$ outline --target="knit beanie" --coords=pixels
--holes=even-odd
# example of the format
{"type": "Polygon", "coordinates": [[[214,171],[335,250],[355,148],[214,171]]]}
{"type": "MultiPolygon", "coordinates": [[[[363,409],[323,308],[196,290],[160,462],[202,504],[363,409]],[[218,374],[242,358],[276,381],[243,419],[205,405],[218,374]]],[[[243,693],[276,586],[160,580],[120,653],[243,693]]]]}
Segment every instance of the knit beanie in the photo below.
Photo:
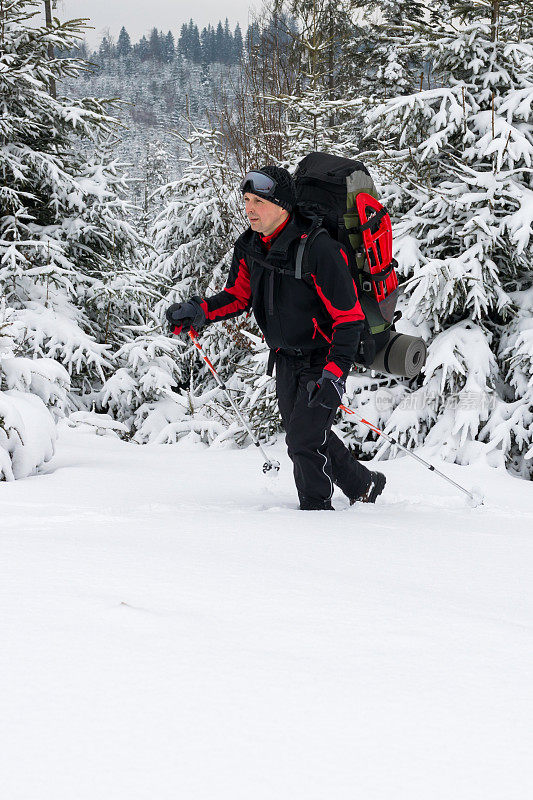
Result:
{"type": "Polygon", "coordinates": [[[289,172],[285,169],[274,165],[268,165],[263,167],[258,171],[272,178],[276,183],[273,196],[266,198],[271,202],[276,204],[290,212],[296,204],[296,193],[293,179],[289,172]]]}

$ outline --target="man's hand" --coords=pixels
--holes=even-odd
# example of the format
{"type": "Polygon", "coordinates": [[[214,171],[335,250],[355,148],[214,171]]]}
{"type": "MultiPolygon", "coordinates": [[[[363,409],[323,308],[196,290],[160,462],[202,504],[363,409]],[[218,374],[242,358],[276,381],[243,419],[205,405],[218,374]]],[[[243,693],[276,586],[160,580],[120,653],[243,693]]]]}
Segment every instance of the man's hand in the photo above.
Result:
{"type": "Polygon", "coordinates": [[[308,406],[311,408],[319,405],[331,409],[337,409],[341,403],[342,397],[345,390],[345,379],[334,374],[324,369],[321,377],[318,382],[310,381],[307,385],[307,390],[309,394],[308,406]]]}
{"type": "Polygon", "coordinates": [[[166,318],[171,329],[173,334],[188,333],[191,329],[198,330],[206,324],[206,316],[201,304],[201,297],[194,297],[185,302],[172,304],[166,311],[166,318]]]}

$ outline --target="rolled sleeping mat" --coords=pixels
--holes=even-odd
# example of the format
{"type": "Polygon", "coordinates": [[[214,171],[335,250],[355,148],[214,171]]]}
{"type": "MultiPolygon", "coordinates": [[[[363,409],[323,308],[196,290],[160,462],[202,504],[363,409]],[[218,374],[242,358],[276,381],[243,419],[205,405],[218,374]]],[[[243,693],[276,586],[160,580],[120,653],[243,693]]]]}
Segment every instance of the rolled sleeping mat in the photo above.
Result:
{"type": "Polygon", "coordinates": [[[399,333],[393,332],[387,344],[377,354],[369,369],[397,376],[412,378],[419,374],[426,361],[427,349],[423,339],[399,333]]]}

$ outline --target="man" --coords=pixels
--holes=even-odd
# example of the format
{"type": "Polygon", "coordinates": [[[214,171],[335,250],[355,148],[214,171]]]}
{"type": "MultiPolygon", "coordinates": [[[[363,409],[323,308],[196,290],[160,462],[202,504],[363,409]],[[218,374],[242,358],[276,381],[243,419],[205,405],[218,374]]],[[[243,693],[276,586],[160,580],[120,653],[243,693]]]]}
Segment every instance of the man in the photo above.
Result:
{"type": "Polygon", "coordinates": [[[287,170],[274,166],[266,166],[245,176],[240,186],[250,227],[236,242],[226,288],[210,298],[193,297],[187,302],[171,305],[165,314],[172,329],[181,326],[181,331],[198,330],[207,324],[239,315],[251,307],[269,346],[276,373],[276,389],[289,455],[293,462],[295,482],[302,510],[334,510],[331,501],[335,482],[351,501],[374,502],[385,486],[385,476],[360,464],[330,429],[344,391],[345,381],[357,351],[363,326],[364,316],[348,265],[348,259],[340,244],[323,231],[319,233],[320,220],[297,211],[294,182],[287,170]],[[308,237],[306,269],[303,273],[300,242],[308,237]]]}

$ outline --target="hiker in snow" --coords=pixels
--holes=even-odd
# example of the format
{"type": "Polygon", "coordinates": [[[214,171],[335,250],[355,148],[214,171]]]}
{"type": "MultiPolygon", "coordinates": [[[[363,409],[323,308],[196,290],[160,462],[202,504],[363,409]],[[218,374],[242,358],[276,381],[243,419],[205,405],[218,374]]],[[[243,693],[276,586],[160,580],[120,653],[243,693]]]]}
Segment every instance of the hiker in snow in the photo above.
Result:
{"type": "Polygon", "coordinates": [[[250,227],[236,241],[230,270],[225,289],[209,298],[192,297],[188,301],[171,305],[165,314],[172,328],[187,332],[192,328],[197,331],[207,324],[237,316],[251,307],[271,351],[270,370],[275,366],[277,399],[286,435],[288,453],[293,462],[295,482],[302,510],[334,510],[331,501],[334,482],[351,501],[374,502],[384,488],[385,476],[378,472],[372,472],[358,462],[331,429],[362,334],[364,316],[348,266],[348,259],[341,245],[320,228],[320,220],[297,210],[294,181],[287,170],[274,166],[266,166],[245,176],[240,186],[250,227]],[[307,266],[311,276],[302,278],[302,255],[298,245],[306,236],[309,240],[307,247],[307,266]]]}

